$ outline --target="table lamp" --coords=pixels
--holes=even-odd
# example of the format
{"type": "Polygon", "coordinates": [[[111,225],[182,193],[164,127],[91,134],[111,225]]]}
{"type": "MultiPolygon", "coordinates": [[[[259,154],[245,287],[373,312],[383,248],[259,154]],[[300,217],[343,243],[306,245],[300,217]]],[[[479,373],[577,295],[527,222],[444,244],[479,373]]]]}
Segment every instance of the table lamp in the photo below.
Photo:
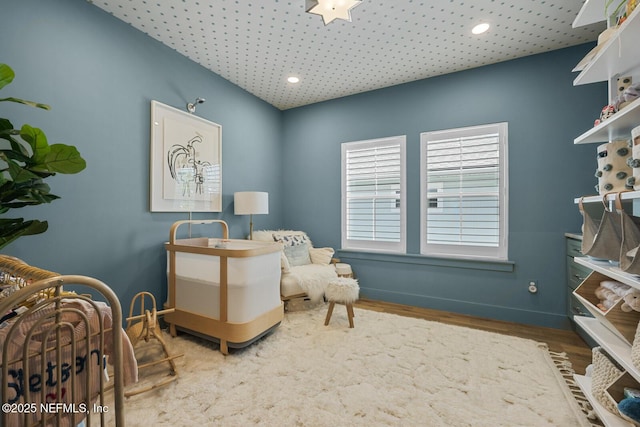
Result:
{"type": "Polygon", "coordinates": [[[261,192],[246,191],[242,192],[234,192],[234,215],[250,215],[250,239],[252,239],[253,223],[252,218],[253,214],[268,214],[268,192],[261,192]]]}

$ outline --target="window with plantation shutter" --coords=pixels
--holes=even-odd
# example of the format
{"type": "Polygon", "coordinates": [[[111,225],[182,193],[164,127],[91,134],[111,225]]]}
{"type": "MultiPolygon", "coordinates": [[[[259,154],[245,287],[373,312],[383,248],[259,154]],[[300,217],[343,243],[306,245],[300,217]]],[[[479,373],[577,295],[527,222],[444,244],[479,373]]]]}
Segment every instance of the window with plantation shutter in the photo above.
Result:
{"type": "Polygon", "coordinates": [[[426,255],[507,260],[507,209],[508,205],[507,166],[507,122],[441,131],[421,133],[421,254],[426,255]]]}
{"type": "Polygon", "coordinates": [[[404,253],[406,249],[405,214],[405,135],[372,140],[342,143],[342,248],[347,249],[356,249],[404,253]]]}

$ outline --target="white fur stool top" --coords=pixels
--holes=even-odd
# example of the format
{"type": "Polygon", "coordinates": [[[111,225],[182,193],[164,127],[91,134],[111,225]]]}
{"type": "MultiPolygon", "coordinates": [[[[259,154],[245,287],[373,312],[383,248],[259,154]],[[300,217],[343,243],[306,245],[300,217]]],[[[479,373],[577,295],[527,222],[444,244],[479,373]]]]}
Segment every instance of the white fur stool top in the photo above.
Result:
{"type": "Polygon", "coordinates": [[[330,281],[325,290],[325,296],[328,301],[346,304],[350,304],[356,301],[359,295],[359,286],[357,280],[352,278],[339,277],[330,281]]]}
{"type": "Polygon", "coordinates": [[[329,324],[335,304],[340,303],[344,304],[346,308],[350,328],[354,327],[353,316],[354,318],[353,303],[358,299],[359,291],[359,286],[357,280],[352,278],[339,277],[329,282],[325,290],[325,297],[329,302],[329,306],[325,320],[325,326],[329,324]]]}

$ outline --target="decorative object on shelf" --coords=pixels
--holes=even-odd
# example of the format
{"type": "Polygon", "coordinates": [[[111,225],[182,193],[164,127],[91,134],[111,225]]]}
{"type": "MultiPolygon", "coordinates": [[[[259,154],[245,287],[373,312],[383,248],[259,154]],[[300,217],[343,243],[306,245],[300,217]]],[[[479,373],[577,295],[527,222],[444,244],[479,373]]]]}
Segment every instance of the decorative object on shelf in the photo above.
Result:
{"type": "Polygon", "coordinates": [[[610,13],[608,8],[614,4],[615,0],[605,0],[605,16],[609,21],[617,26],[621,25],[626,19],[629,16],[628,9],[624,7],[628,0],[619,0],[614,10],[610,13]]]}
{"type": "Polygon", "coordinates": [[[250,215],[250,232],[249,239],[253,241],[253,222],[252,218],[253,214],[269,214],[268,203],[268,192],[256,192],[246,191],[244,192],[238,192],[234,193],[234,215],[250,215]]]}
{"type": "Polygon", "coordinates": [[[619,108],[620,109],[625,107],[640,97],[640,83],[636,83],[631,85],[625,89],[622,95],[622,102],[619,108]]]}
{"type": "Polygon", "coordinates": [[[306,0],[305,11],[311,14],[321,15],[325,26],[327,25],[336,19],[340,19],[351,22],[351,10],[363,2],[360,0],[306,0]]]}
{"type": "Polygon", "coordinates": [[[632,422],[636,426],[640,425],[640,398],[636,397],[627,397],[619,402],[617,407],[621,416],[628,421],[632,422]]]}
{"type": "Polygon", "coordinates": [[[617,95],[612,104],[614,107],[616,113],[620,111],[637,99],[640,94],[640,83],[632,84],[632,77],[628,76],[627,77],[617,78],[617,95]]]}
{"type": "Polygon", "coordinates": [[[623,296],[624,303],[621,305],[621,309],[626,312],[635,311],[640,311],[640,290],[634,288],[630,288],[623,296]]]}
{"type": "Polygon", "coordinates": [[[151,185],[150,210],[154,212],[222,212],[222,147],[221,126],[215,123],[155,101],[151,101],[151,154],[150,181],[151,185]]]}
{"type": "Polygon", "coordinates": [[[592,392],[597,401],[607,410],[619,416],[619,412],[615,403],[606,396],[606,389],[618,379],[625,371],[617,365],[601,347],[595,347],[592,351],[593,368],[592,379],[592,392]]]}
{"type": "Polygon", "coordinates": [[[631,156],[631,151],[628,140],[619,140],[597,146],[597,158],[598,168],[595,175],[598,179],[597,191],[602,195],[607,193],[631,190],[633,187],[627,186],[627,178],[633,175],[632,170],[627,161],[631,156]]]}
{"type": "Polygon", "coordinates": [[[629,16],[630,16],[634,9],[635,9],[639,2],[638,0],[629,0],[627,1],[626,10],[626,15],[629,16]]]}
{"type": "Polygon", "coordinates": [[[572,71],[582,71],[594,58],[597,54],[611,37],[615,35],[617,28],[615,27],[611,27],[604,30],[598,37],[597,46],[592,49],[574,68],[572,71]]]}
{"type": "Polygon", "coordinates": [[[611,117],[615,114],[617,110],[613,104],[608,104],[602,108],[599,118],[599,122],[596,124],[598,124],[606,120],[611,117]]]}

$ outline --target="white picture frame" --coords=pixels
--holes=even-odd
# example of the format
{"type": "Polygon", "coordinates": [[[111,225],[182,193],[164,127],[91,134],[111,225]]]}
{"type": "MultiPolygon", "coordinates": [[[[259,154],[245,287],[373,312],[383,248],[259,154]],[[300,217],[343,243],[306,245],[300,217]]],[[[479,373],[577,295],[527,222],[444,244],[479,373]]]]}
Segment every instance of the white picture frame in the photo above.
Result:
{"type": "Polygon", "coordinates": [[[222,129],[220,125],[156,101],[151,100],[150,212],[222,212],[222,129]]]}

